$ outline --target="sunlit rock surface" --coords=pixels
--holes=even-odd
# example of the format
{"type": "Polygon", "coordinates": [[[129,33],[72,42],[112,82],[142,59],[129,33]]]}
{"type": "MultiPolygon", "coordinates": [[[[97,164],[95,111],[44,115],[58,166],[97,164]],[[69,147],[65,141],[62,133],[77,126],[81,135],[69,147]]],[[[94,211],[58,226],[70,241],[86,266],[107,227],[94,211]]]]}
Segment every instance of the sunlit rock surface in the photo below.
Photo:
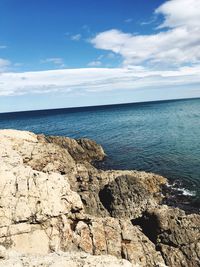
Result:
{"type": "Polygon", "coordinates": [[[77,140],[64,137],[58,137],[38,135],[28,132],[12,130],[0,130],[0,137],[0,266],[53,266],[174,266],[199,266],[200,248],[199,237],[200,227],[200,216],[195,214],[187,215],[182,211],[162,205],[162,197],[161,186],[167,182],[162,176],[149,173],[133,171],[105,171],[94,168],[93,162],[104,160],[105,154],[102,147],[93,141],[86,139],[77,140]],[[69,265],[70,260],[75,265],[69,265]],[[98,257],[90,255],[104,255],[98,257]],[[128,261],[119,260],[123,258],[128,261]]]}

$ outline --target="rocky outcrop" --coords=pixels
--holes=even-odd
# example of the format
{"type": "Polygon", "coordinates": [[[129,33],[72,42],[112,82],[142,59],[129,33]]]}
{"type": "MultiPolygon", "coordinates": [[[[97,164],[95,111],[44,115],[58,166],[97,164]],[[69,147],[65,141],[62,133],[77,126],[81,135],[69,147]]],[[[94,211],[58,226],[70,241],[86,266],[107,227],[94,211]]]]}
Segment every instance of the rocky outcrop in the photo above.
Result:
{"type": "Polygon", "coordinates": [[[76,140],[66,137],[46,136],[42,135],[38,135],[38,138],[44,138],[44,141],[55,144],[62,148],[67,149],[67,150],[76,162],[77,161],[85,161],[92,162],[99,161],[103,160],[106,155],[102,147],[92,140],[85,138],[78,139],[76,140]]]}
{"type": "MultiPolygon", "coordinates": [[[[131,173],[126,175],[122,173],[122,175],[117,177],[111,182],[105,185],[99,192],[99,196],[101,201],[105,208],[109,211],[110,215],[114,217],[118,217],[122,218],[123,217],[132,219],[136,218],[142,214],[146,210],[150,207],[156,206],[159,201],[162,198],[159,191],[158,184],[160,185],[162,181],[160,176],[159,179],[159,184],[158,181],[158,177],[151,175],[151,178],[147,175],[147,179],[143,180],[138,174],[131,173]],[[148,186],[149,178],[151,179],[151,182],[152,189],[148,186]]],[[[163,182],[165,181],[163,178],[163,182]]]]}
{"type": "Polygon", "coordinates": [[[199,225],[200,227],[199,215],[186,215],[183,211],[165,206],[161,204],[163,196],[161,188],[167,181],[161,176],[149,173],[133,171],[105,171],[94,168],[93,162],[104,160],[105,154],[101,146],[88,139],[72,139],[65,137],[47,137],[43,135],[36,135],[32,133],[12,130],[0,130],[0,136],[0,258],[5,258],[0,264],[4,266],[13,263],[17,266],[40,266],[41,261],[45,261],[46,266],[115,266],[199,266],[200,248],[199,225]],[[7,258],[1,255],[11,255],[13,252],[38,255],[36,263],[35,256],[21,255],[7,258]],[[74,256],[74,265],[67,265],[66,261],[70,261],[74,256]],[[121,261],[106,255],[111,255],[115,257],[125,259],[129,261],[121,261]],[[87,254],[82,257],[81,251],[87,254]],[[49,255],[44,257],[39,255],[49,255]],[[55,265],[60,261],[60,265],[55,265]]]}

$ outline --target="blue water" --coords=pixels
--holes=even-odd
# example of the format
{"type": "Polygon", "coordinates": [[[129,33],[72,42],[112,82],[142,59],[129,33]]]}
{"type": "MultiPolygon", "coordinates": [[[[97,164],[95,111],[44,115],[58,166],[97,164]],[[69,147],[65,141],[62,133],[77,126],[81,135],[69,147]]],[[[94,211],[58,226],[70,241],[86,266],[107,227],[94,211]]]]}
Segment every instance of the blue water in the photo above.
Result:
{"type": "Polygon", "coordinates": [[[0,114],[0,128],[11,128],[32,131],[36,133],[43,133],[49,135],[59,135],[73,137],[73,138],[86,137],[94,139],[104,147],[108,157],[105,163],[106,168],[121,169],[134,169],[154,172],[163,175],[172,180],[177,179],[182,181],[184,187],[196,193],[196,198],[200,198],[200,99],[192,99],[190,100],[166,101],[135,104],[115,105],[96,107],[79,108],[15,113],[0,114]]]}

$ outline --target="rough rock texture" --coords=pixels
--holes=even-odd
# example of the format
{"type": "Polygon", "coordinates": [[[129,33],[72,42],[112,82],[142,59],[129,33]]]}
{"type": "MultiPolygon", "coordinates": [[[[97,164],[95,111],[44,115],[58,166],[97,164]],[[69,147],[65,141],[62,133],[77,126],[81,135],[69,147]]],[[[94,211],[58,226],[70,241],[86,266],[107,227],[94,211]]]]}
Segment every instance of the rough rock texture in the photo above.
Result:
{"type": "Polygon", "coordinates": [[[131,171],[104,171],[96,169],[92,164],[103,159],[105,154],[101,146],[90,140],[86,139],[75,140],[65,137],[46,137],[42,135],[36,135],[32,133],[12,130],[0,130],[0,257],[2,261],[0,266],[12,266],[11,263],[17,266],[150,266],[199,266],[200,249],[199,236],[199,230],[200,222],[199,215],[187,215],[181,210],[170,208],[161,205],[162,199],[161,186],[166,183],[166,179],[158,175],[143,172],[131,171]],[[35,263],[35,256],[24,256],[10,257],[10,251],[35,255],[46,255],[51,252],[68,251],[89,253],[82,259],[82,254],[63,254],[59,256],[55,254],[43,257],[38,256],[35,263]],[[118,258],[127,259],[130,263],[117,260],[109,256],[99,257],[93,257],[88,254],[99,255],[112,255],[118,258]],[[66,265],[74,257],[74,265],[66,265]]]}
{"type": "MultiPolygon", "coordinates": [[[[148,207],[151,207],[157,204],[157,197],[160,198],[160,195],[157,196],[153,194],[147,184],[144,187],[144,183],[137,175],[132,174],[128,175],[123,175],[119,176],[113,181],[107,184],[100,190],[99,195],[101,201],[104,206],[109,212],[113,217],[125,217],[132,219],[141,215],[143,211],[147,210],[148,207]],[[154,196],[154,199],[151,197],[154,196]]],[[[153,186],[156,193],[159,192],[153,186]]],[[[153,176],[151,181],[153,185],[153,176]]]]}
{"type": "Polygon", "coordinates": [[[179,209],[170,208],[163,205],[156,209],[152,209],[146,212],[146,214],[141,218],[135,221],[135,223],[139,223],[146,235],[155,243],[157,248],[161,251],[164,258],[168,266],[200,266],[200,216],[196,214],[186,215],[185,216],[185,212],[179,209]],[[151,230],[153,227],[153,233],[151,230]]]}
{"type": "Polygon", "coordinates": [[[80,253],[67,253],[59,252],[57,253],[51,253],[44,257],[37,255],[32,256],[30,255],[22,255],[15,253],[10,253],[9,259],[0,262],[0,267],[28,267],[26,266],[33,267],[63,267],[61,266],[68,267],[90,267],[94,266],[99,267],[130,267],[133,265],[129,261],[121,259],[117,259],[116,257],[108,255],[106,256],[93,256],[82,252],[80,253]]]}
{"type": "Polygon", "coordinates": [[[77,140],[71,139],[67,137],[59,137],[53,136],[45,137],[44,135],[40,135],[39,138],[44,138],[46,142],[57,144],[58,146],[67,150],[73,158],[74,160],[79,161],[85,161],[85,160],[90,162],[103,160],[106,155],[102,147],[92,140],[84,138],[78,139],[77,140]]]}

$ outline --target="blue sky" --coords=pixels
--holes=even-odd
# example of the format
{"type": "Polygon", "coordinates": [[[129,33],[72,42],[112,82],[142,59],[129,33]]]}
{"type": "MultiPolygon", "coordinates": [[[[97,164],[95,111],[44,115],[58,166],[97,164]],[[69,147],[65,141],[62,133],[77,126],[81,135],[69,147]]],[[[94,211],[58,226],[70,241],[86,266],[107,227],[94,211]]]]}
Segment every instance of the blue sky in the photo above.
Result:
{"type": "Polygon", "coordinates": [[[200,53],[200,39],[199,35],[200,29],[200,0],[173,0],[169,1],[153,0],[111,0],[107,1],[87,0],[1,0],[0,5],[0,112],[20,110],[92,105],[131,102],[190,97],[200,97],[200,69],[199,65],[200,53]]]}
{"type": "MultiPolygon", "coordinates": [[[[88,0],[35,0],[1,0],[0,5],[0,30],[1,36],[0,43],[8,46],[8,49],[1,50],[1,56],[9,59],[16,63],[24,64],[14,69],[21,71],[44,70],[51,69],[55,66],[49,62],[41,65],[41,61],[50,58],[62,58],[64,63],[69,68],[87,67],[87,64],[106,52],[94,48],[87,40],[96,35],[96,33],[115,28],[128,32],[137,32],[150,33],[152,26],[146,25],[141,26],[141,22],[149,21],[155,8],[164,1],[151,1],[131,0],[127,1],[119,0],[102,1],[88,0]],[[81,39],[76,41],[76,37],[81,39]]],[[[118,65],[118,61],[108,59],[105,63],[114,67],[118,65]]]]}

